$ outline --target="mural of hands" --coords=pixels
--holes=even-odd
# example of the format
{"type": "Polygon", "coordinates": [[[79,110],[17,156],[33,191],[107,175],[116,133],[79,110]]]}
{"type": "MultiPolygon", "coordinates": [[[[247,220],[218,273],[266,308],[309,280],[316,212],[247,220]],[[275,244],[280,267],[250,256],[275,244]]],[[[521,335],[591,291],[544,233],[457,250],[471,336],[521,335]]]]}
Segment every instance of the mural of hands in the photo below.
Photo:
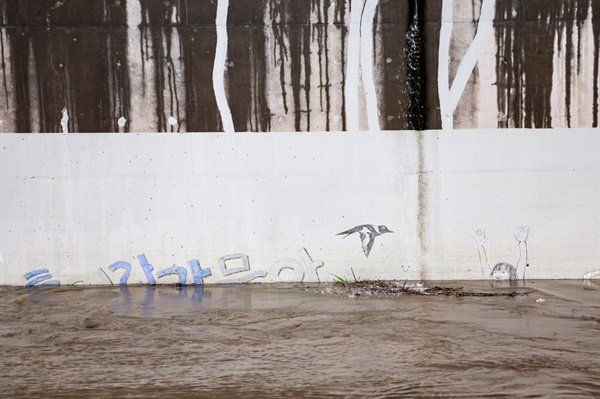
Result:
{"type": "Polygon", "coordinates": [[[522,225],[517,227],[517,232],[514,236],[516,240],[520,243],[522,242],[526,242],[527,240],[530,229],[527,225],[522,225]]]}
{"type": "Polygon", "coordinates": [[[486,233],[485,229],[476,229],[472,237],[475,242],[476,246],[479,247],[484,246],[486,242],[487,242],[489,238],[486,234],[486,233]]]}

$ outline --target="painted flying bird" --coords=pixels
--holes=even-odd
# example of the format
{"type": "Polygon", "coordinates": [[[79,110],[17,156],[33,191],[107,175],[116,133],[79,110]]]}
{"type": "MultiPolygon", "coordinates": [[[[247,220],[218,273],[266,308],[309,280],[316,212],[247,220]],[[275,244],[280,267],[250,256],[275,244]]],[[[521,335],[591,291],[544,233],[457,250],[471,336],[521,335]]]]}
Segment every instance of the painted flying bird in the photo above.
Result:
{"type": "Polygon", "coordinates": [[[343,239],[354,233],[359,233],[365,255],[368,258],[370,252],[373,246],[375,238],[376,237],[385,233],[393,233],[384,225],[377,226],[366,224],[364,225],[360,225],[346,231],[336,234],[339,235],[344,235],[343,239]]]}

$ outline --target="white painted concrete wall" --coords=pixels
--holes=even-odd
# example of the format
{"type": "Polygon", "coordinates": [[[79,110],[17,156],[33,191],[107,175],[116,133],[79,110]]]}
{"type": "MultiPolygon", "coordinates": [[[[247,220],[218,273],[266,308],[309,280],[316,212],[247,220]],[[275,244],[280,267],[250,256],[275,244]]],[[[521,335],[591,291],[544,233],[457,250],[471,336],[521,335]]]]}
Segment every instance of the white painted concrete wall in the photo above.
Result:
{"type": "Polygon", "coordinates": [[[52,283],[71,284],[118,284],[125,269],[108,269],[119,260],[132,264],[128,284],[149,282],[136,256],[144,254],[154,270],[148,272],[157,284],[178,282],[176,274],[159,278],[160,272],[175,265],[187,269],[187,283],[195,282],[188,261],[196,259],[210,274],[202,282],[215,283],[234,280],[260,282],[298,280],[331,281],[334,274],[351,278],[351,267],[359,278],[406,279],[486,279],[472,235],[476,229],[486,229],[489,263],[506,262],[515,265],[519,257],[516,226],[529,226],[527,278],[581,278],[583,274],[600,268],[599,231],[600,226],[599,173],[600,137],[596,129],[548,130],[462,130],[429,132],[226,134],[1,134],[1,193],[0,284],[16,285],[52,283]],[[362,224],[386,225],[393,233],[379,236],[366,259],[357,233],[343,239],[336,234],[362,224]],[[226,259],[233,254],[247,255],[249,269],[234,273],[236,267],[244,268],[243,259],[226,259]],[[220,268],[219,259],[224,257],[225,271],[220,268]]]}

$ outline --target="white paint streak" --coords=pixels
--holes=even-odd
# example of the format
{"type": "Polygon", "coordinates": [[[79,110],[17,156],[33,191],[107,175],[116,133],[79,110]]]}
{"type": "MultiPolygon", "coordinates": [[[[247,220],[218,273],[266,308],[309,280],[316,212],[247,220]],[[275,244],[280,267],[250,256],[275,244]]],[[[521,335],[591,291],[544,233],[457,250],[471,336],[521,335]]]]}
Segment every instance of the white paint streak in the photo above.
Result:
{"type": "Polygon", "coordinates": [[[346,94],[345,108],[347,123],[347,131],[359,131],[359,114],[358,95],[360,52],[360,39],[361,17],[363,6],[363,0],[352,0],[351,7],[351,17],[349,30],[346,79],[345,86],[345,96],[346,94]]]}
{"type": "Polygon", "coordinates": [[[450,93],[452,111],[455,110],[478,60],[483,52],[486,42],[493,31],[493,21],[495,9],[495,0],[484,0],[482,4],[477,30],[475,37],[463,59],[459,67],[451,88],[450,93]]]}
{"type": "Polygon", "coordinates": [[[67,134],[68,132],[68,124],[69,118],[68,113],[66,108],[63,108],[62,112],[61,127],[62,125],[63,134],[67,134]]]}
{"type": "Polygon", "coordinates": [[[438,73],[438,86],[440,101],[440,107],[442,119],[442,127],[444,130],[453,129],[453,115],[475,66],[478,60],[483,52],[486,42],[493,31],[493,20],[495,8],[495,0],[483,0],[478,23],[476,35],[468,50],[459,66],[454,80],[451,87],[449,82],[450,46],[453,24],[453,6],[454,0],[443,0],[442,9],[442,25],[440,33],[440,39],[438,73]]]}
{"type": "Polygon", "coordinates": [[[438,59],[438,87],[442,125],[444,130],[453,128],[453,109],[451,109],[449,76],[450,54],[450,45],[453,22],[453,0],[443,0],[442,9],[439,50],[438,59]]]}
{"type": "Polygon", "coordinates": [[[227,22],[227,17],[229,4],[229,0],[219,0],[217,7],[216,25],[217,35],[217,40],[215,57],[213,69],[213,84],[217,105],[220,112],[223,128],[225,132],[233,133],[235,131],[230,108],[229,107],[225,91],[224,82],[225,65],[228,45],[227,22]]]}
{"type": "Polygon", "coordinates": [[[365,93],[369,128],[370,131],[380,131],[377,97],[374,80],[373,61],[373,23],[378,3],[378,0],[367,0],[365,5],[363,17],[361,21],[361,67],[365,93]]]}

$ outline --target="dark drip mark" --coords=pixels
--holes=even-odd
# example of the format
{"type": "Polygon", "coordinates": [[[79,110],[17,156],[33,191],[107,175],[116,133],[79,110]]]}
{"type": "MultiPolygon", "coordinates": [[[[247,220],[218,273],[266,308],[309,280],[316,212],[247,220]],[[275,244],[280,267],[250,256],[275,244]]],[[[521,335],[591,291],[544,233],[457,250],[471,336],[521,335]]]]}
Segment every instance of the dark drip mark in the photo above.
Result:
{"type": "Polygon", "coordinates": [[[303,51],[304,73],[304,88],[306,107],[306,132],[311,130],[310,120],[311,114],[310,96],[311,80],[311,76],[312,70],[310,45],[311,41],[310,16],[309,14],[307,20],[307,25],[302,27],[303,39],[302,47],[303,51]]]}
{"type": "MultiPolygon", "coordinates": [[[[378,50],[378,44],[377,31],[380,24],[379,13],[380,8],[378,4],[372,23],[372,32],[373,30],[371,47],[372,49],[372,58],[371,60],[374,64],[374,74],[376,74],[377,65],[377,61],[379,56],[377,52],[378,50]]],[[[375,78],[375,76],[372,77],[375,78]]]]}
{"type": "Polygon", "coordinates": [[[329,72],[329,48],[328,44],[329,40],[328,34],[329,30],[329,12],[330,2],[326,1],[324,5],[324,34],[323,41],[324,45],[325,63],[325,88],[326,120],[326,126],[325,130],[330,132],[331,108],[330,86],[331,87],[329,72]]]}
{"type": "Polygon", "coordinates": [[[567,126],[571,128],[572,122],[571,102],[573,73],[579,73],[572,70],[573,58],[580,59],[580,42],[574,44],[573,37],[576,23],[579,29],[588,16],[590,0],[558,0],[545,3],[543,8],[538,3],[519,0],[498,0],[496,5],[495,28],[496,32],[497,62],[496,68],[498,91],[499,127],[552,128],[551,102],[554,50],[555,43],[558,43],[559,56],[565,67],[565,97],[564,102],[567,126]],[[563,49],[563,34],[565,43],[563,49]]]}
{"type": "MultiPolygon", "coordinates": [[[[170,109],[169,116],[175,116],[177,121],[177,132],[181,132],[181,119],[178,94],[175,68],[174,61],[171,55],[172,51],[172,45],[173,25],[165,25],[166,47],[167,60],[166,64],[168,75],[168,83],[170,99],[169,100],[170,109]]],[[[183,15],[185,19],[185,6],[180,6],[177,12],[176,26],[176,30],[180,44],[185,37],[181,35],[183,22],[181,19],[183,15]]],[[[164,18],[168,21],[172,19],[173,9],[170,9],[164,18]]],[[[175,131],[172,125],[170,128],[171,132],[175,131]]]]}
{"type": "MultiPolygon", "coordinates": [[[[566,49],[565,63],[566,73],[565,88],[566,92],[565,95],[566,117],[567,127],[571,129],[571,80],[572,68],[573,46],[573,27],[574,21],[571,19],[567,19],[566,24],[566,49]]],[[[569,15],[573,15],[573,9],[575,6],[572,1],[565,4],[565,9],[563,12],[569,15]]]]}
{"type": "MultiPolygon", "coordinates": [[[[565,72],[566,76],[565,83],[565,97],[566,117],[567,127],[571,128],[571,117],[572,75],[572,65],[573,57],[576,57],[576,63],[577,73],[579,73],[580,48],[581,42],[580,37],[582,24],[587,18],[589,4],[589,0],[575,0],[564,3],[561,13],[567,16],[573,16],[573,18],[567,18],[564,22],[566,25],[566,44],[564,61],[565,63],[565,72]],[[577,24],[578,40],[576,47],[573,42],[573,37],[575,30],[575,24],[577,24]]],[[[559,25],[559,51],[560,51],[562,31],[564,27],[559,25]]]]}
{"type": "MultiPolygon", "coordinates": [[[[318,49],[317,53],[318,57],[319,69],[319,102],[320,110],[322,113],[324,109],[323,102],[323,92],[324,88],[323,75],[323,35],[324,29],[322,12],[321,8],[317,8],[317,23],[313,25],[312,34],[314,38],[316,31],[318,49]]],[[[315,0],[313,0],[313,8],[314,4],[315,0]]],[[[328,28],[325,26],[325,30],[328,28]]]]}
{"type": "Polygon", "coordinates": [[[592,117],[592,127],[599,127],[599,80],[600,48],[600,1],[592,1],[591,5],[592,9],[592,26],[593,34],[594,52],[593,59],[594,57],[593,66],[593,94],[592,117]]]}
{"type": "Polygon", "coordinates": [[[280,4],[282,22],[287,25],[285,29],[289,45],[290,63],[290,76],[294,103],[295,131],[301,131],[302,112],[301,94],[304,89],[306,104],[306,130],[310,132],[310,26],[311,4],[304,2],[284,2],[280,4]],[[305,79],[302,83],[302,66],[304,66],[305,79]]]}
{"type": "Polygon", "coordinates": [[[285,42],[285,38],[286,34],[284,21],[282,20],[281,1],[273,0],[270,3],[269,11],[274,40],[275,44],[273,48],[274,58],[276,63],[279,67],[279,77],[282,94],[282,98],[285,114],[288,114],[289,110],[287,99],[287,94],[285,78],[285,64],[289,61],[288,56],[288,51],[285,42]]]}
{"type": "Polygon", "coordinates": [[[381,17],[377,37],[381,44],[380,63],[383,83],[380,88],[382,101],[382,113],[383,121],[382,128],[388,130],[394,130],[407,129],[406,117],[407,113],[406,101],[407,93],[406,66],[406,45],[407,41],[398,39],[406,36],[409,28],[409,17],[407,8],[394,2],[382,2],[379,4],[381,17]]]}
{"type": "Polygon", "coordinates": [[[257,29],[253,38],[253,44],[254,54],[252,58],[255,73],[254,80],[254,94],[255,102],[254,113],[259,119],[256,124],[261,124],[257,131],[267,132],[271,130],[271,121],[272,113],[268,104],[268,96],[267,91],[268,87],[267,80],[267,55],[265,45],[267,40],[265,32],[264,21],[265,20],[261,19],[261,27],[257,29]]]}
{"type": "Polygon", "coordinates": [[[186,110],[185,115],[187,132],[214,132],[223,130],[220,114],[217,106],[213,84],[212,75],[216,49],[216,28],[215,24],[217,7],[217,2],[204,0],[198,1],[186,2],[186,16],[188,23],[182,34],[183,38],[181,43],[185,73],[186,110]]]}
{"type": "MultiPolygon", "coordinates": [[[[582,56],[581,47],[582,29],[585,23],[589,16],[593,14],[594,6],[599,7],[599,2],[591,0],[577,0],[575,12],[576,16],[575,21],[574,21],[577,25],[577,39],[576,62],[576,72],[578,76],[581,72],[581,62],[582,56]]],[[[596,39],[594,47],[596,51],[600,45],[600,41],[596,39]]],[[[595,22],[592,18],[592,24],[595,22]]],[[[597,74],[593,75],[597,77],[597,74]]]]}
{"type": "Polygon", "coordinates": [[[4,34],[5,33],[0,30],[0,49],[1,65],[2,69],[3,85],[5,93],[6,105],[6,109],[9,109],[8,95],[8,89],[6,75],[5,51],[4,37],[4,34]]]}
{"type": "MultiPolygon", "coordinates": [[[[290,75],[294,105],[295,129],[297,131],[301,131],[301,93],[302,89],[301,84],[301,80],[302,68],[301,70],[302,60],[302,34],[306,27],[301,25],[296,25],[288,28],[288,34],[289,48],[291,60],[290,69],[290,75]]],[[[297,5],[297,3],[293,3],[292,4],[297,5]]]]}
{"type": "Polygon", "coordinates": [[[522,81],[524,104],[523,126],[527,128],[535,127],[540,128],[552,128],[551,101],[554,47],[554,40],[558,31],[557,20],[560,14],[561,5],[559,1],[555,1],[540,9],[538,5],[532,7],[531,2],[522,2],[522,11],[525,21],[533,21],[533,23],[523,23],[520,29],[522,33],[517,39],[522,41],[522,66],[523,74],[522,81]],[[543,43],[544,36],[551,36],[553,40],[543,43]],[[537,14],[541,16],[536,18],[537,14]]]}
{"type": "Polygon", "coordinates": [[[341,114],[342,126],[343,131],[347,131],[346,99],[345,87],[346,81],[346,37],[347,33],[346,20],[346,4],[345,0],[335,0],[334,19],[334,24],[341,32],[340,46],[341,50],[341,70],[342,80],[341,84],[342,100],[341,114]]]}
{"type": "MultiPolygon", "coordinates": [[[[169,92],[169,111],[168,115],[173,117],[175,108],[174,105],[174,90],[176,90],[176,84],[174,81],[173,70],[173,60],[171,56],[172,44],[171,42],[172,28],[170,25],[164,25],[164,30],[166,49],[165,53],[166,55],[166,61],[165,65],[167,74],[167,84],[169,92]]],[[[165,21],[171,21],[173,12],[173,8],[168,8],[165,13],[165,21]]],[[[173,133],[173,125],[167,128],[173,133]]],[[[179,121],[179,118],[176,119],[179,121]]]]}
{"type": "MultiPolygon", "coordinates": [[[[311,77],[312,73],[311,50],[311,43],[316,42],[319,70],[318,76],[319,82],[319,108],[326,113],[327,118],[325,129],[330,131],[331,96],[329,38],[329,11],[331,7],[331,3],[335,3],[334,16],[334,23],[338,29],[342,29],[342,63],[340,72],[345,82],[345,43],[346,29],[344,25],[345,9],[345,0],[317,0],[297,1],[269,0],[269,14],[275,45],[273,52],[278,65],[283,104],[286,115],[293,107],[295,131],[311,131],[311,77]],[[287,85],[291,85],[292,103],[288,100],[287,91],[287,85]],[[286,82],[286,77],[289,72],[290,82],[286,82]],[[316,17],[316,23],[311,22],[316,17]]],[[[345,128],[345,118],[344,107],[342,107],[343,130],[345,128]]],[[[342,97],[344,89],[342,83],[342,97]]]]}
{"type": "Polygon", "coordinates": [[[32,131],[30,109],[30,91],[29,87],[30,81],[28,72],[30,63],[29,54],[30,45],[29,40],[31,33],[29,29],[24,28],[22,29],[7,29],[8,38],[10,47],[11,69],[14,75],[14,88],[16,120],[16,132],[21,133],[27,133],[32,131]]]}
{"type": "MultiPolygon", "coordinates": [[[[147,31],[140,28],[139,44],[140,48],[141,70],[142,93],[142,97],[146,97],[146,72],[145,74],[146,66],[146,61],[148,61],[147,57],[149,53],[148,46],[147,31]]],[[[142,12],[142,19],[141,24],[143,25],[147,24],[147,16],[142,12]]]]}
{"type": "Polygon", "coordinates": [[[317,52],[319,68],[319,103],[320,111],[325,112],[326,118],[325,131],[330,131],[330,115],[331,111],[330,94],[328,41],[329,21],[329,11],[330,3],[326,1],[322,3],[318,0],[312,0],[312,9],[316,11],[317,22],[312,27],[312,41],[316,40],[318,48],[317,52]]]}
{"type": "MultiPolygon", "coordinates": [[[[132,121],[130,114],[130,94],[131,86],[128,67],[128,37],[126,29],[118,28],[113,28],[109,26],[104,29],[105,44],[107,44],[105,50],[105,67],[108,72],[110,90],[110,113],[107,118],[110,122],[107,126],[108,131],[119,132],[118,119],[122,117],[128,122],[122,128],[124,132],[129,132],[132,121]]],[[[115,20],[126,22],[127,16],[126,4],[121,8],[116,8],[114,3],[109,4],[105,4],[106,23],[109,24],[115,20]]]]}
{"type": "Polygon", "coordinates": [[[268,105],[267,96],[267,62],[265,26],[264,22],[266,9],[266,0],[255,1],[250,8],[247,3],[231,1],[228,16],[228,35],[229,39],[228,54],[228,61],[229,65],[227,77],[229,89],[229,103],[236,132],[237,131],[260,131],[265,132],[271,130],[271,111],[268,105]]]}
{"type": "Polygon", "coordinates": [[[9,6],[19,11],[19,16],[24,22],[20,27],[8,30],[16,112],[16,132],[31,132],[38,129],[42,132],[62,132],[63,109],[67,111],[69,119],[68,128],[70,132],[106,132],[116,130],[116,120],[121,116],[127,117],[129,110],[129,86],[127,56],[126,11],[124,2],[105,0],[94,2],[76,2],[63,7],[56,7],[48,2],[16,2],[12,0],[9,6]],[[32,121],[35,114],[40,120],[32,121]]]}
{"type": "Polygon", "coordinates": [[[498,128],[505,128],[511,127],[511,122],[514,127],[520,127],[520,104],[518,103],[521,97],[520,82],[520,71],[515,71],[515,68],[521,63],[517,62],[513,63],[513,53],[520,57],[521,53],[518,49],[513,50],[513,42],[515,31],[520,24],[513,25],[510,20],[512,13],[512,0],[497,0],[495,16],[496,44],[496,81],[498,97],[497,98],[497,106],[499,111],[498,122],[498,128]]]}
{"type": "MultiPolygon", "coordinates": [[[[157,131],[174,131],[174,127],[167,124],[167,119],[172,116],[177,115],[177,131],[180,131],[181,117],[179,109],[178,89],[174,70],[174,62],[172,56],[172,43],[173,27],[179,27],[186,24],[186,11],[185,0],[168,0],[158,3],[152,0],[140,0],[142,22],[139,26],[142,44],[141,49],[141,58],[146,61],[152,59],[154,64],[154,92],[156,103],[157,131]],[[165,98],[165,90],[169,90],[168,99],[165,98]],[[173,15],[177,15],[176,21],[172,21],[173,15]],[[149,52],[151,46],[151,59],[149,52]]],[[[177,29],[179,41],[183,43],[181,29],[177,29]]],[[[145,62],[142,66],[142,77],[145,82],[145,62]]]]}
{"type": "MultiPolygon", "coordinates": [[[[15,107],[15,131],[19,133],[27,132],[31,132],[30,117],[29,94],[29,77],[27,71],[29,63],[28,57],[29,51],[29,41],[25,34],[24,29],[11,29],[5,28],[8,50],[10,57],[11,70],[13,75],[13,88],[15,107]]],[[[3,2],[2,15],[2,20],[11,25],[18,25],[17,13],[19,9],[19,0],[7,0],[3,2]]],[[[5,59],[3,55],[3,64],[5,59]]],[[[8,96],[7,98],[7,107],[8,105],[8,96]]],[[[5,83],[5,91],[7,89],[5,83]]]]}
{"type": "MultiPolygon", "coordinates": [[[[4,33],[6,32],[8,38],[8,29],[0,29],[0,51],[2,72],[3,84],[4,89],[5,93],[6,109],[9,109],[8,93],[7,78],[6,76],[5,47],[4,33]]],[[[9,21],[10,17],[8,14],[7,8],[8,4],[3,1],[0,17],[0,21],[2,25],[7,25],[9,21]]],[[[10,4],[14,7],[15,7],[15,4],[10,4]]],[[[15,23],[16,21],[10,21],[15,23]]]]}

